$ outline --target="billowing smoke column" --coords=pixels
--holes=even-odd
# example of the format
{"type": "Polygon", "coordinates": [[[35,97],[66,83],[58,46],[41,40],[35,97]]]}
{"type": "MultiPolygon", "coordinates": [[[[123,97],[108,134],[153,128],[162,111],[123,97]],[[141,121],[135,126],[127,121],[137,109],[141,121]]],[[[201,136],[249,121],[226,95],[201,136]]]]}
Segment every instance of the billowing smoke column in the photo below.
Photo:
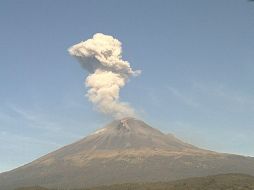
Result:
{"type": "Polygon", "coordinates": [[[91,102],[95,104],[97,109],[101,112],[112,116],[116,118],[120,118],[128,116],[135,116],[134,109],[129,106],[128,103],[120,102],[119,98],[119,94],[120,90],[126,83],[129,77],[139,75],[141,71],[133,71],[130,65],[127,61],[122,60],[122,53],[121,42],[111,36],[98,33],[93,36],[93,39],[88,39],[87,41],[81,42],[69,48],[69,53],[73,56],[78,59],[81,64],[81,66],[89,72],[89,76],[86,78],[85,83],[89,89],[86,95],[91,102]]]}

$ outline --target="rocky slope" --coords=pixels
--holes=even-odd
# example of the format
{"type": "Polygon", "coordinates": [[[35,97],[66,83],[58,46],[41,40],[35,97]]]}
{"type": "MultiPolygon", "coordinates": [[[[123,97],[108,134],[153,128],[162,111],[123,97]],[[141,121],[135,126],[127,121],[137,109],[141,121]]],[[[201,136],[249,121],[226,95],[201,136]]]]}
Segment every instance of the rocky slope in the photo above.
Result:
{"type": "Polygon", "coordinates": [[[126,118],[114,121],[96,132],[77,142],[62,148],[38,159],[26,165],[5,173],[0,174],[0,189],[3,190],[11,189],[22,186],[28,186],[39,185],[52,188],[79,188],[120,183],[139,182],[167,181],[190,177],[203,176],[224,173],[242,173],[254,175],[254,158],[228,154],[218,153],[212,151],[204,150],[183,142],[171,135],[167,135],[151,127],[142,121],[132,118],[126,118]]]}

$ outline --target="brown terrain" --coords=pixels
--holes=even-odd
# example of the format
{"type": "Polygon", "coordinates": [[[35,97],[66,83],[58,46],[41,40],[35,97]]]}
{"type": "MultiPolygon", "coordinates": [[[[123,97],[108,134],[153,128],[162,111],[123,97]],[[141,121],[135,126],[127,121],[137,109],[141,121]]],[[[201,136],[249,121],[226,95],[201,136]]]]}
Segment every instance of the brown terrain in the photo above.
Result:
{"type": "Polygon", "coordinates": [[[0,174],[0,190],[10,190],[24,186],[35,186],[37,185],[49,188],[67,189],[92,187],[96,186],[126,183],[157,182],[159,181],[163,182],[192,177],[198,177],[218,174],[235,173],[240,173],[254,175],[254,158],[215,152],[199,148],[183,142],[172,135],[165,134],[151,127],[142,121],[134,118],[125,118],[120,120],[116,120],[109,124],[105,127],[77,142],[64,147],[40,158],[28,164],[8,172],[0,174]]]}
{"type": "MultiPolygon", "coordinates": [[[[174,181],[166,182],[144,183],[131,183],[117,184],[106,186],[100,186],[91,188],[87,188],[77,189],[76,190],[130,190],[254,190],[254,177],[252,176],[241,174],[220,174],[220,175],[192,178],[185,179],[174,181]]],[[[48,189],[43,187],[37,186],[32,187],[22,187],[15,190],[57,190],[55,189],[48,189]]]]}

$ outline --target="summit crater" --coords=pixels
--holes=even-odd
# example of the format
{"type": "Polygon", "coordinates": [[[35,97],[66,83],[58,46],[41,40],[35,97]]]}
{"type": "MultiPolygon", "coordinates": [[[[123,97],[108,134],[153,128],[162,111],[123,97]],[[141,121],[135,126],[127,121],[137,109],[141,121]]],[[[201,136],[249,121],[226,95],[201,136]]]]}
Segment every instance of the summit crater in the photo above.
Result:
{"type": "Polygon", "coordinates": [[[72,144],[63,147],[23,166],[8,172],[0,174],[0,190],[11,190],[21,186],[31,186],[38,185],[53,188],[79,188],[120,183],[167,181],[185,178],[211,175],[225,173],[241,173],[254,175],[254,158],[216,152],[199,148],[184,142],[172,135],[165,134],[158,130],[150,126],[143,121],[135,118],[127,118],[115,120],[98,130],[84,138],[72,144]]]}

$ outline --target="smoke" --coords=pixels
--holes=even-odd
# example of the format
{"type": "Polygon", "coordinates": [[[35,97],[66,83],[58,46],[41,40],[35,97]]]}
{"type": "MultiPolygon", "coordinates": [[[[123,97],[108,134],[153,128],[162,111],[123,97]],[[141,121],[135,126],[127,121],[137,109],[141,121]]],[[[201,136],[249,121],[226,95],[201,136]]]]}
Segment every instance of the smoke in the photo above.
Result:
{"type": "Polygon", "coordinates": [[[85,83],[89,89],[86,95],[90,101],[94,104],[97,110],[105,114],[111,115],[116,118],[120,118],[128,116],[135,116],[135,111],[128,103],[119,101],[119,94],[120,90],[126,83],[131,76],[135,76],[139,75],[142,71],[133,71],[130,65],[127,61],[122,60],[122,51],[121,42],[111,36],[102,34],[103,33],[96,33],[92,39],[88,39],[87,41],[81,42],[73,46],[68,49],[69,53],[76,58],[77,58],[83,68],[89,72],[89,76],[86,78],[85,83]]]}

